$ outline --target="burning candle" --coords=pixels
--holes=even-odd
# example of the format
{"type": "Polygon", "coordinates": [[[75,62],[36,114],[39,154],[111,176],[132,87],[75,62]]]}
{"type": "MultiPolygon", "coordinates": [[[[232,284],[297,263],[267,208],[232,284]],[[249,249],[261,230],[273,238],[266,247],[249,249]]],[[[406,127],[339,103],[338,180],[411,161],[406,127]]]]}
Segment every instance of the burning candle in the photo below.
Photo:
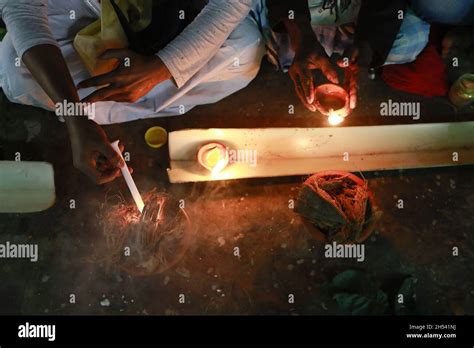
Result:
{"type": "Polygon", "coordinates": [[[219,173],[228,165],[229,161],[229,156],[228,152],[227,147],[222,144],[213,142],[204,145],[199,149],[197,157],[199,164],[211,172],[212,175],[215,175],[219,173]]]}

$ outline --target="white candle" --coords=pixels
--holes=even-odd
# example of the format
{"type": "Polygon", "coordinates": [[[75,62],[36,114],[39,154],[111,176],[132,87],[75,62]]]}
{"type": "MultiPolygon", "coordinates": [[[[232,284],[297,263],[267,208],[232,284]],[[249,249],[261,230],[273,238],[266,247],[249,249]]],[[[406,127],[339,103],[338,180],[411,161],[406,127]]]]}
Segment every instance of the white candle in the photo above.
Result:
{"type": "Polygon", "coordinates": [[[119,139],[111,144],[114,149],[121,157],[124,161],[125,164],[123,168],[121,168],[121,171],[124,178],[130,191],[140,213],[142,213],[144,208],[144,203],[139,192],[135,183],[131,175],[128,167],[123,157],[119,147],[119,139]]]}

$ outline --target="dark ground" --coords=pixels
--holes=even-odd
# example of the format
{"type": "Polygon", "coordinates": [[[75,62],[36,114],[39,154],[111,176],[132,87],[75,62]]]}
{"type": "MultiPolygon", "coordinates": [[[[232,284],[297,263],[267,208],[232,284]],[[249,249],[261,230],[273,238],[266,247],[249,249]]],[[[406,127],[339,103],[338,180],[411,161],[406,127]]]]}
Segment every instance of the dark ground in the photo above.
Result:
{"type": "MultiPolygon", "coordinates": [[[[155,187],[185,201],[195,231],[191,247],[178,265],[162,274],[143,277],[132,276],[114,267],[106,269],[102,264],[87,262],[92,255],[105,252],[97,241],[101,234],[96,210],[107,194],[120,192],[129,197],[124,183],[121,179],[105,187],[95,187],[73,168],[66,130],[50,113],[7,103],[3,94],[0,107],[1,160],[12,160],[16,151],[22,152],[22,160],[39,160],[54,163],[58,198],[54,207],[42,213],[0,215],[0,242],[39,243],[40,259],[36,264],[25,260],[0,260],[0,314],[335,314],[340,312],[323,294],[321,285],[337,273],[350,268],[360,269],[375,276],[379,281],[410,275],[416,278],[417,312],[421,314],[474,314],[474,244],[473,239],[474,213],[474,166],[437,169],[365,173],[382,215],[375,232],[366,242],[366,262],[361,262],[324,258],[324,245],[288,206],[288,200],[296,197],[303,177],[212,183],[170,185],[167,180],[167,149],[152,150],[146,146],[142,136],[150,126],[161,125],[169,131],[188,128],[227,127],[251,127],[324,126],[323,118],[302,110],[297,101],[287,76],[274,72],[265,64],[259,77],[246,89],[217,104],[198,108],[184,116],[165,119],[157,119],[105,127],[111,139],[121,138],[130,153],[138,187],[144,192],[155,187]],[[405,209],[396,208],[397,198],[404,199],[405,209]],[[295,115],[288,115],[288,104],[296,105],[295,115]],[[459,257],[451,256],[454,245],[460,248],[459,257]],[[185,305],[178,302],[179,293],[187,296],[185,305]],[[69,209],[70,198],[76,200],[76,209],[69,209]],[[233,256],[235,246],[240,247],[240,258],[233,256]],[[295,304],[288,303],[288,294],[295,295],[295,304]],[[76,304],[69,303],[71,293],[76,296],[76,304]],[[107,298],[111,306],[100,305],[107,298]]],[[[422,120],[416,121],[405,118],[383,118],[378,115],[380,102],[388,100],[417,101],[417,97],[391,91],[380,80],[370,81],[363,76],[358,110],[346,121],[346,126],[447,121],[474,120],[472,109],[459,114],[442,98],[422,98],[422,120]]]]}

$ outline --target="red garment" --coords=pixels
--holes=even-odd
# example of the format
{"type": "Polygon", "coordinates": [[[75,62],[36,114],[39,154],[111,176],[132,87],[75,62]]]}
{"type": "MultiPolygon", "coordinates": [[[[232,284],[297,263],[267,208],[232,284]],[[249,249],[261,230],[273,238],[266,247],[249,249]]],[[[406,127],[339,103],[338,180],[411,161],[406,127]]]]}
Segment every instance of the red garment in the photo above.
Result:
{"type": "Polygon", "coordinates": [[[414,62],[406,64],[384,66],[382,74],[382,79],[392,88],[411,93],[427,96],[445,96],[448,92],[448,80],[446,67],[440,55],[433,44],[429,44],[420,54],[414,62]]]}

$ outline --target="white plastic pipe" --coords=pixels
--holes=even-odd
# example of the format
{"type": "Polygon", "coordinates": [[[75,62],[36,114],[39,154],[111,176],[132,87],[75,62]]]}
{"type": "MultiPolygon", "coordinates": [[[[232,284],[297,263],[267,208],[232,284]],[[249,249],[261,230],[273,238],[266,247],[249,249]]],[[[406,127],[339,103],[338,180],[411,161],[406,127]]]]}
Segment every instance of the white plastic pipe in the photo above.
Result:
{"type": "Polygon", "coordinates": [[[183,130],[169,133],[169,148],[171,167],[168,171],[170,182],[175,183],[286,176],[306,175],[325,170],[370,171],[465,165],[474,164],[474,121],[467,122],[349,127],[299,128],[222,129],[201,129],[183,130]],[[210,142],[218,142],[228,147],[230,158],[229,165],[216,175],[212,175],[197,163],[196,154],[200,147],[210,142]]]}
{"type": "MultiPolygon", "coordinates": [[[[142,213],[144,208],[144,203],[139,192],[135,183],[131,175],[128,167],[124,159],[125,166],[124,164],[124,167],[120,169],[125,180],[140,213],[142,213]]],[[[119,147],[119,139],[111,144],[114,149],[121,157],[123,160],[123,157],[119,147]]]]}

